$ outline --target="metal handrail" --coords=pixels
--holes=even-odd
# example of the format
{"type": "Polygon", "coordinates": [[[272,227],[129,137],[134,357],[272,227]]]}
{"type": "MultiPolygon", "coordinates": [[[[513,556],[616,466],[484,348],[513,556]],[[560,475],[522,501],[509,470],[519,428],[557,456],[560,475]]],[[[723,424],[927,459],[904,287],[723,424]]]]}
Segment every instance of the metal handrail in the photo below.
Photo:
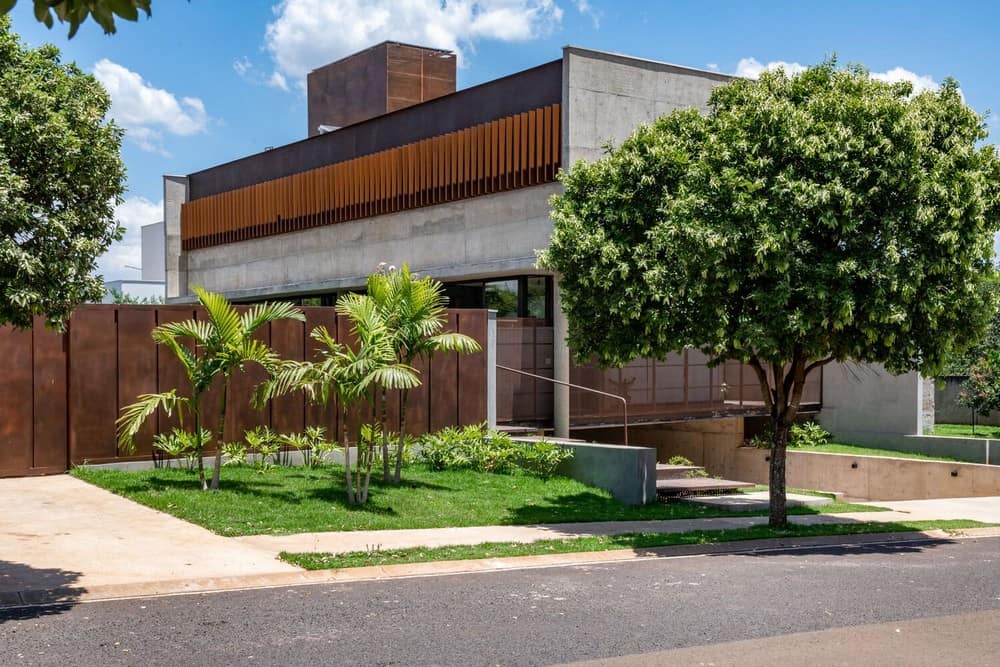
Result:
{"type": "Polygon", "coordinates": [[[628,422],[627,399],[623,396],[594,389],[589,387],[578,385],[512,368],[496,364],[496,368],[561,385],[590,392],[621,401],[623,406],[623,417],[624,445],[628,446],[628,422]]]}

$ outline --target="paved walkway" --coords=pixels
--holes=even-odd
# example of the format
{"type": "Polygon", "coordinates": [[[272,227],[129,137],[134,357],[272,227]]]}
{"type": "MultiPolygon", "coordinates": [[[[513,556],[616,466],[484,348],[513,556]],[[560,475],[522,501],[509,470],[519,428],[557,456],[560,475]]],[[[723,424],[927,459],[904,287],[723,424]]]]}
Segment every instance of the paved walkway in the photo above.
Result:
{"type": "MultiPolygon", "coordinates": [[[[540,540],[614,535],[639,532],[660,533],[677,533],[698,530],[740,529],[767,524],[767,516],[751,517],[730,517],[672,520],[599,522],[506,526],[307,533],[278,536],[263,535],[234,538],[243,543],[277,555],[280,551],[342,553],[356,551],[381,550],[478,544],[486,542],[513,542],[528,543],[540,540]]],[[[788,517],[791,522],[804,525],[841,523],[913,521],[938,518],[929,512],[915,510],[911,512],[884,511],[837,514],[800,515],[788,517]]],[[[994,521],[1000,522],[999,513],[994,521]]]]}
{"type": "Polygon", "coordinates": [[[198,578],[227,577],[299,571],[292,566],[275,560],[272,555],[110,493],[68,475],[44,477],[0,479],[0,572],[0,594],[69,587],[84,588],[198,578]]]}
{"type": "MultiPolygon", "coordinates": [[[[500,542],[531,542],[537,540],[641,532],[677,532],[742,528],[765,524],[767,517],[728,517],[688,520],[607,522],[380,531],[337,532],[228,538],[133,502],[66,475],[0,480],[0,555],[0,607],[19,604],[215,590],[437,573],[553,564],[550,556],[492,560],[396,566],[390,576],[378,568],[310,573],[276,560],[279,551],[316,551],[339,552],[500,542]]],[[[889,511],[851,514],[794,516],[791,521],[804,524],[968,518],[1000,524],[999,497],[878,503],[889,511]]],[[[631,551],[602,554],[566,554],[555,560],[566,562],[631,558],[631,551]]]]}

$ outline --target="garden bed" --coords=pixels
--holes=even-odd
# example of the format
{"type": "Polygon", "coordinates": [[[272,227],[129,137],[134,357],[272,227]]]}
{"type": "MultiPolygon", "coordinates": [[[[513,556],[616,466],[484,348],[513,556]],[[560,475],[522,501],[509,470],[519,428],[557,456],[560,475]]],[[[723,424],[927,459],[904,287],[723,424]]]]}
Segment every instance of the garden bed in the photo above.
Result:
{"type": "Polygon", "coordinates": [[[800,451],[830,454],[846,454],[858,456],[870,456],[922,460],[947,461],[960,461],[953,458],[929,455],[916,452],[908,452],[866,447],[839,443],[827,443],[817,445],[797,446],[789,445],[789,451],[800,451]]]}
{"type": "MultiPolygon", "coordinates": [[[[177,468],[134,471],[76,468],[72,475],[142,504],[202,526],[225,536],[312,532],[576,522],[675,519],[733,516],[731,512],[712,510],[683,503],[656,503],[643,506],[625,506],[605,491],[568,478],[556,477],[546,480],[530,474],[496,474],[464,470],[433,471],[421,463],[406,466],[402,486],[385,485],[373,476],[370,502],[364,506],[347,505],[342,466],[332,465],[316,468],[278,466],[263,474],[249,466],[228,466],[223,470],[220,493],[201,492],[195,472],[177,468]]],[[[796,508],[788,513],[843,512],[838,502],[821,508],[796,508]]]]}

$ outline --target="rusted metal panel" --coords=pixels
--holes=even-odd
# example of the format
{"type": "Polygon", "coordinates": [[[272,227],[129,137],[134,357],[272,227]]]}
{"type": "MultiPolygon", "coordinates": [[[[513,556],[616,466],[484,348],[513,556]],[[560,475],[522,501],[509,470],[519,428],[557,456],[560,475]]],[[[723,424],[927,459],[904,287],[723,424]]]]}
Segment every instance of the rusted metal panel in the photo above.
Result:
{"type": "Polygon", "coordinates": [[[78,309],[73,315],[69,331],[70,342],[69,395],[69,456],[71,463],[96,462],[115,458],[117,453],[115,421],[117,417],[117,360],[116,314],[114,309],[78,309]]]}
{"type": "MultiPolygon", "coordinates": [[[[318,362],[322,358],[319,351],[321,344],[313,339],[310,334],[316,328],[323,325],[335,338],[337,334],[337,316],[332,308],[302,308],[306,319],[303,329],[303,358],[318,362]]],[[[327,437],[332,440],[339,441],[340,435],[338,428],[339,415],[337,397],[332,393],[327,404],[323,404],[310,401],[306,402],[304,413],[304,426],[321,426],[327,429],[327,437]]]]}
{"type": "Polygon", "coordinates": [[[37,316],[34,320],[33,335],[33,392],[34,414],[32,460],[33,472],[56,473],[66,471],[68,464],[67,436],[67,341],[64,334],[45,327],[43,318],[37,316]]]}
{"type": "MultiPolygon", "coordinates": [[[[459,424],[469,424],[485,422],[487,417],[487,360],[485,351],[472,354],[460,355],[457,360],[458,368],[458,393],[457,418],[459,424]]],[[[485,350],[487,337],[487,312],[482,310],[463,310],[458,314],[457,331],[478,341],[481,347],[485,350]]]]}
{"type": "Polygon", "coordinates": [[[25,474],[31,469],[33,460],[33,372],[32,333],[30,329],[20,330],[5,326],[0,328],[0,352],[4,361],[3,380],[0,384],[0,405],[4,415],[0,420],[0,476],[25,474]]]}
{"type": "MultiPolygon", "coordinates": [[[[157,392],[164,392],[175,388],[180,396],[191,396],[190,383],[182,365],[173,353],[167,348],[157,345],[157,392]]],[[[194,309],[190,307],[159,307],[156,311],[157,325],[194,319],[195,315],[194,309]]],[[[177,414],[168,415],[160,409],[156,415],[157,433],[167,433],[174,427],[180,425],[177,414]]],[[[193,430],[193,426],[189,421],[183,425],[188,430],[193,430]]],[[[190,343],[183,343],[191,348],[190,343]]]]}
{"type": "MultiPolygon", "coordinates": [[[[458,422],[458,367],[457,354],[452,352],[440,352],[433,355],[428,376],[430,391],[430,429],[435,431],[458,422]]],[[[451,309],[448,313],[447,330],[457,331],[458,319],[458,313],[451,309]]]]}
{"type": "MultiPolygon", "coordinates": [[[[300,432],[304,429],[304,403],[301,391],[275,398],[271,403],[271,414],[272,428],[281,433],[300,432]]],[[[271,322],[271,347],[282,359],[303,359],[304,350],[303,323],[292,320],[271,322]]]]}
{"type": "MultiPolygon", "coordinates": [[[[227,437],[234,439],[241,437],[244,432],[259,426],[271,426],[271,404],[261,409],[254,408],[250,402],[255,388],[268,377],[266,371],[257,364],[246,364],[243,370],[236,370],[231,377],[227,403],[226,425],[225,429],[227,437]]],[[[256,331],[254,338],[270,345],[270,328],[266,325],[256,331]]],[[[250,308],[238,307],[242,315],[250,308]]]]}
{"type": "MultiPolygon", "coordinates": [[[[118,329],[118,356],[119,362],[118,377],[118,410],[138,400],[139,395],[157,393],[157,344],[152,340],[151,331],[156,325],[156,312],[154,307],[125,307],[117,309],[118,329]]],[[[156,419],[150,419],[145,423],[135,439],[135,455],[149,456],[152,451],[152,439],[156,431],[156,419]]]]}

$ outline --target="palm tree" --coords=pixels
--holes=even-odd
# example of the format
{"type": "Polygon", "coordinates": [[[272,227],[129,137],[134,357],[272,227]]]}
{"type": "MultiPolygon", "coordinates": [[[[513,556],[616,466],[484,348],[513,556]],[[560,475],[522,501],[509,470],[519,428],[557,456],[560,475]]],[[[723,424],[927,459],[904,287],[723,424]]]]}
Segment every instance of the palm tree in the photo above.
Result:
{"type": "Polygon", "coordinates": [[[194,292],[207,313],[207,319],[168,323],[157,326],[152,333],[153,339],[173,352],[181,362],[191,386],[191,397],[178,396],[176,389],[161,393],[141,395],[136,403],[125,407],[117,421],[119,447],[127,451],[134,450],[134,437],[147,419],[161,407],[170,415],[175,408],[182,417],[185,410],[192,413],[197,443],[199,480],[203,490],[208,490],[203,463],[203,452],[206,441],[201,435],[201,400],[218,376],[222,377],[216,453],[211,489],[218,492],[227,398],[233,372],[248,363],[257,363],[272,373],[279,365],[280,360],[275,352],[264,343],[253,338],[256,331],[272,321],[286,319],[304,321],[304,314],[290,303],[266,303],[253,306],[241,315],[224,296],[194,286],[194,292]],[[195,343],[195,350],[182,343],[182,339],[189,339],[195,343]]]}
{"type": "Polygon", "coordinates": [[[318,349],[321,359],[317,362],[284,361],[270,380],[259,387],[254,399],[256,405],[261,405],[271,398],[301,389],[315,402],[327,403],[332,393],[339,397],[341,410],[341,439],[345,460],[345,477],[348,499],[351,504],[367,503],[369,485],[374,458],[372,443],[367,444],[361,433],[361,419],[355,441],[358,449],[357,465],[352,476],[350,441],[347,425],[350,409],[367,400],[374,410],[375,399],[383,390],[412,388],[420,384],[417,374],[410,366],[397,361],[390,331],[377,306],[371,298],[364,295],[346,294],[337,301],[337,312],[352,322],[351,332],[357,341],[354,347],[336,342],[324,326],[311,331],[311,337],[323,346],[318,349]]]}
{"type": "MultiPolygon", "coordinates": [[[[471,337],[458,333],[444,331],[447,299],[441,283],[429,277],[418,278],[411,273],[405,262],[400,269],[390,268],[386,270],[382,268],[368,277],[366,284],[368,294],[376,303],[392,334],[392,344],[397,362],[410,367],[416,359],[429,360],[435,351],[449,351],[464,353],[475,353],[481,350],[480,345],[471,337]]],[[[406,421],[406,407],[409,388],[401,388],[398,439],[396,444],[394,482],[400,483],[406,421]]],[[[385,481],[390,481],[388,456],[383,455],[385,481]]],[[[386,444],[384,454],[389,451],[386,444]]]]}

